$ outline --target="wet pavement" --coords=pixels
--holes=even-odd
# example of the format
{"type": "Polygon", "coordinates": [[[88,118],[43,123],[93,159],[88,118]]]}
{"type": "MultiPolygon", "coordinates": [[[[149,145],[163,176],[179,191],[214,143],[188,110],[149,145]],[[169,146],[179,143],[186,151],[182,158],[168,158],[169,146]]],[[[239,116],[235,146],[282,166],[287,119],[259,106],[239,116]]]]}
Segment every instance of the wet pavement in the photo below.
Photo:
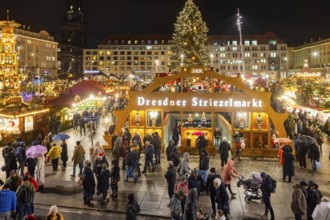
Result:
{"type": "MultiPolygon", "coordinates": [[[[126,211],[126,196],[130,193],[135,193],[141,208],[141,219],[160,219],[160,217],[170,218],[170,209],[166,206],[169,202],[167,191],[167,185],[163,175],[166,171],[166,163],[164,155],[161,164],[156,168],[155,172],[142,175],[135,184],[132,179],[130,183],[124,183],[124,172],[121,170],[121,180],[119,183],[119,193],[118,198],[112,200],[106,205],[100,205],[101,195],[94,195],[94,207],[88,207],[84,205],[82,197],[82,188],[77,184],[78,178],[71,178],[72,170],[72,161],[66,169],[53,172],[51,166],[46,166],[46,180],[44,193],[36,193],[35,198],[35,202],[38,214],[45,215],[48,206],[56,204],[65,212],[67,216],[72,216],[64,219],[107,219],[113,215],[120,219],[124,218],[122,213],[126,211]],[[89,215],[84,215],[85,211],[89,215]]],[[[276,193],[272,194],[271,200],[275,213],[276,219],[294,219],[293,215],[290,208],[292,189],[292,185],[302,180],[308,181],[312,179],[318,183],[320,189],[324,195],[329,196],[330,192],[329,176],[330,172],[329,167],[329,143],[323,145],[323,153],[321,161],[322,167],[315,175],[308,169],[300,169],[296,163],[296,176],[292,178],[292,183],[282,182],[282,169],[278,164],[278,159],[253,160],[248,158],[244,158],[236,164],[236,168],[243,176],[248,177],[251,171],[264,171],[270,174],[273,178],[277,180],[277,188],[276,193]]],[[[260,219],[260,215],[263,214],[264,207],[259,201],[246,204],[245,200],[244,189],[236,186],[237,179],[233,179],[232,188],[237,194],[236,198],[230,199],[231,219],[260,219]]],[[[69,159],[71,159],[76,140],[80,140],[86,152],[86,157],[89,158],[89,148],[91,145],[91,139],[90,132],[84,136],[80,136],[79,131],[71,129],[64,132],[72,137],[67,141],[69,152],[69,159]]],[[[103,138],[103,134],[108,126],[102,120],[100,125],[93,137],[93,141],[99,140],[101,145],[106,144],[103,138]]],[[[200,197],[199,206],[204,208],[211,214],[211,207],[209,197],[204,195],[200,197]]],[[[211,161],[210,167],[214,166],[221,173],[219,157],[217,154],[211,161]]],[[[198,157],[192,156],[190,162],[190,168],[198,167],[198,157]]],[[[106,156],[109,161],[111,160],[111,155],[110,151],[106,151],[106,156]]],[[[4,164],[1,157],[0,164],[4,164]]],[[[141,161],[142,165],[144,161],[142,157],[141,161]]],[[[4,174],[1,171],[2,180],[4,174]]],[[[309,162],[308,167],[312,167],[309,162]]]]}

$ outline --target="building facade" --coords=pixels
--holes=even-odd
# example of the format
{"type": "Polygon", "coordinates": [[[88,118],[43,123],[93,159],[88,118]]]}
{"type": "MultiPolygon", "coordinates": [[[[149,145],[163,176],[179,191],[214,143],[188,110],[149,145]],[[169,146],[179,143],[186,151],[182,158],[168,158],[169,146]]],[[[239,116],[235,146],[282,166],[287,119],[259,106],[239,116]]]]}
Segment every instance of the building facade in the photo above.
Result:
{"type": "Polygon", "coordinates": [[[320,71],[324,73],[329,73],[330,63],[330,38],[327,39],[321,40],[315,42],[311,41],[310,43],[295,47],[290,50],[289,61],[290,59],[290,69],[294,70],[302,68],[306,62],[308,64],[310,68],[315,69],[315,71],[320,71]]]}
{"type": "Polygon", "coordinates": [[[55,40],[47,31],[43,30],[38,33],[30,31],[29,28],[23,25],[22,28],[15,29],[15,35],[17,36],[18,66],[18,70],[24,77],[33,78],[41,76],[47,78],[57,78],[57,56],[58,44],[55,40]]]}
{"type": "MultiPolygon", "coordinates": [[[[171,52],[171,35],[111,35],[99,45],[97,49],[85,49],[83,56],[83,70],[86,72],[94,70],[101,71],[107,74],[128,74],[132,72],[142,71],[157,72],[168,72],[169,59],[171,52]]],[[[287,55],[287,44],[273,33],[268,32],[262,35],[249,35],[243,36],[243,49],[245,68],[245,73],[256,75],[265,75],[271,72],[280,73],[288,70],[287,55]]],[[[238,36],[208,36],[208,48],[210,52],[210,64],[217,73],[228,75],[235,74],[242,71],[242,60],[241,56],[238,36]]]]}

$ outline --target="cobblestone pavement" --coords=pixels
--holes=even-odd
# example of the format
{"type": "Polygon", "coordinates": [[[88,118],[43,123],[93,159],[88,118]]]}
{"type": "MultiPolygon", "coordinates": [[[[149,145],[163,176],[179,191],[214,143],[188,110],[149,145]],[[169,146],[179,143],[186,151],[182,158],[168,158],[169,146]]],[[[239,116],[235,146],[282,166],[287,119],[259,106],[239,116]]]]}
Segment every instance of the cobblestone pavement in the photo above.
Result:
{"type": "MultiPolygon", "coordinates": [[[[56,204],[69,216],[75,216],[67,219],[103,219],[104,216],[113,215],[120,219],[124,214],[115,214],[112,212],[123,213],[126,209],[126,197],[130,192],[135,193],[141,208],[142,219],[158,219],[162,217],[170,218],[170,211],[167,207],[169,201],[166,182],[163,176],[166,170],[166,162],[163,156],[161,165],[159,165],[154,173],[148,173],[140,177],[137,183],[130,182],[124,184],[124,172],[121,172],[121,180],[119,184],[119,195],[117,199],[112,200],[106,205],[100,205],[101,196],[95,195],[93,208],[87,208],[83,203],[81,189],[77,184],[77,180],[70,177],[72,173],[72,162],[66,170],[61,170],[57,172],[53,172],[50,166],[46,166],[46,181],[44,193],[36,193],[35,198],[36,207],[40,207],[40,212],[48,212],[45,207],[56,204]]],[[[266,171],[278,181],[276,193],[272,194],[271,200],[275,211],[276,218],[285,220],[294,219],[290,207],[292,189],[292,185],[303,179],[307,181],[313,179],[319,184],[320,189],[324,195],[330,196],[329,171],[329,143],[323,144],[323,153],[321,161],[322,167],[316,174],[311,173],[308,169],[303,170],[298,168],[296,163],[296,175],[293,179],[292,183],[286,183],[282,182],[282,168],[278,166],[278,159],[253,160],[248,158],[244,158],[236,164],[237,169],[243,176],[247,177],[253,171],[266,171]]],[[[236,198],[230,200],[231,212],[231,219],[260,219],[260,216],[263,212],[264,206],[258,202],[254,202],[247,204],[245,201],[244,189],[236,187],[236,180],[233,180],[232,187],[237,194],[236,198]]],[[[72,137],[68,140],[69,158],[73,155],[73,149],[76,140],[81,140],[87,153],[91,144],[90,132],[85,136],[80,136],[79,132],[71,129],[64,132],[72,137]]],[[[103,132],[108,126],[102,122],[95,134],[93,138],[94,142],[98,139],[104,145],[103,132]]],[[[199,207],[202,207],[211,212],[210,200],[208,196],[200,196],[199,207]]],[[[221,172],[219,164],[219,157],[217,154],[211,161],[211,166],[216,167],[217,171],[221,172]]],[[[193,168],[198,166],[198,157],[191,156],[190,167],[193,168]]],[[[110,161],[111,157],[110,151],[106,151],[106,156],[110,161]]],[[[4,164],[1,157],[0,164],[4,164]]],[[[4,173],[0,173],[3,179],[4,173]]],[[[143,164],[143,157],[140,162],[143,164]]]]}

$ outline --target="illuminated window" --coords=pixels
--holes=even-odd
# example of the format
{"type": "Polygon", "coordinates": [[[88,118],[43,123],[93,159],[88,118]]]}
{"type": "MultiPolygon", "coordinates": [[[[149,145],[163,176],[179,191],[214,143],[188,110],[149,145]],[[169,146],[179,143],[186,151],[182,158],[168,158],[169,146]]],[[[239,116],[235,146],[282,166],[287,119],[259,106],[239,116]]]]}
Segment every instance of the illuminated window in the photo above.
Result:
{"type": "Polygon", "coordinates": [[[232,41],[232,45],[238,46],[237,45],[237,41],[232,41]]]}
{"type": "Polygon", "coordinates": [[[258,68],[258,66],[257,65],[253,65],[252,68],[253,70],[257,70],[258,68]]]}
{"type": "Polygon", "coordinates": [[[232,47],[232,51],[237,51],[237,47],[232,47]]]}
{"type": "Polygon", "coordinates": [[[270,55],[272,58],[276,58],[276,52],[271,52],[270,55]]]}
{"type": "Polygon", "coordinates": [[[225,51],[225,47],[220,47],[220,51],[225,51]]]}
{"type": "Polygon", "coordinates": [[[252,40],[252,45],[256,46],[257,44],[257,40],[252,40]]]}
{"type": "Polygon", "coordinates": [[[129,39],[128,42],[129,46],[131,43],[131,41],[129,39]]]}
{"type": "Polygon", "coordinates": [[[225,53],[220,53],[220,57],[225,57],[225,53]]]}
{"type": "Polygon", "coordinates": [[[250,57],[250,53],[245,53],[245,57],[250,57]]]}
{"type": "Polygon", "coordinates": [[[250,41],[249,40],[245,40],[244,43],[247,47],[248,46],[250,45],[250,41]]]}

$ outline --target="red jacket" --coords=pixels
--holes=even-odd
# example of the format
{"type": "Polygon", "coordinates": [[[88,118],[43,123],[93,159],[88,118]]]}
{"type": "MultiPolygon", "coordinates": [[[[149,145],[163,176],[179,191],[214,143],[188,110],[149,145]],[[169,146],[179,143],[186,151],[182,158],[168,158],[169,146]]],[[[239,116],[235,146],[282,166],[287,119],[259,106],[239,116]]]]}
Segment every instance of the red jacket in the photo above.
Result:
{"type": "Polygon", "coordinates": [[[34,178],[32,177],[31,177],[28,179],[30,183],[32,183],[36,191],[38,190],[38,184],[34,178]]]}

